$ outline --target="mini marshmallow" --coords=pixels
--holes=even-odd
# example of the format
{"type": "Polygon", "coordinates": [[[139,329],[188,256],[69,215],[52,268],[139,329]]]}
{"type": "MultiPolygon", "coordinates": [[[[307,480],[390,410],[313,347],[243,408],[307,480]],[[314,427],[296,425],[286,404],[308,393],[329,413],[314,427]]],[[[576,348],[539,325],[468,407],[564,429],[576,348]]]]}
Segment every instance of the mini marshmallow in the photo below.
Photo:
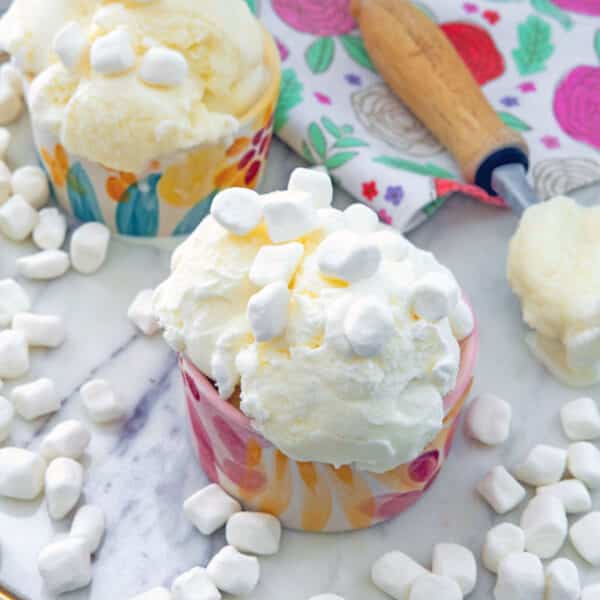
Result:
{"type": "Polygon", "coordinates": [[[445,272],[439,271],[437,272],[430,272],[426,274],[417,281],[411,293],[411,301],[412,307],[416,315],[428,321],[436,322],[452,313],[457,305],[459,298],[459,292],[457,284],[450,275],[445,272]]]}
{"type": "Polygon", "coordinates": [[[171,594],[166,588],[162,587],[157,587],[143,593],[130,598],[129,600],[172,600],[171,594]]]}
{"type": "Polygon", "coordinates": [[[10,325],[15,314],[28,311],[31,307],[31,302],[26,292],[17,282],[12,279],[2,279],[0,282],[0,328],[5,327],[10,325]]]}
{"type": "Polygon", "coordinates": [[[404,553],[397,551],[393,551],[385,554],[375,561],[371,570],[371,577],[373,582],[376,587],[396,600],[407,600],[411,587],[416,579],[421,576],[427,574],[427,570],[404,553]]]}
{"type": "Polygon", "coordinates": [[[82,401],[88,415],[92,421],[99,424],[109,423],[123,418],[126,414],[126,408],[118,398],[110,385],[107,381],[100,379],[96,379],[88,382],[80,388],[80,393],[82,401]]]}
{"type": "Polygon", "coordinates": [[[427,573],[418,577],[414,582],[409,592],[408,600],[431,600],[435,598],[437,600],[462,600],[463,596],[459,586],[454,579],[427,573]]]}
{"type": "Polygon", "coordinates": [[[600,450],[595,446],[588,442],[578,442],[568,447],[568,468],[570,473],[577,479],[582,482],[589,488],[593,490],[600,488],[600,450]]]}
{"type": "Polygon", "coordinates": [[[112,75],[122,73],[132,68],[135,64],[136,57],[132,46],[130,34],[125,29],[117,29],[96,39],[91,46],[90,59],[92,69],[98,73],[105,75],[112,75]]]}
{"type": "Polygon", "coordinates": [[[258,584],[260,576],[260,567],[258,559],[241,553],[231,546],[225,546],[211,559],[206,569],[208,575],[215,585],[223,592],[234,595],[245,595],[251,593],[258,584]]]}
{"type": "Polygon", "coordinates": [[[14,416],[14,409],[11,403],[4,397],[0,395],[0,442],[4,442],[10,435],[14,416]]]}
{"type": "Polygon", "coordinates": [[[395,332],[393,314],[388,306],[374,297],[369,296],[358,299],[351,304],[344,320],[344,332],[355,354],[366,358],[378,355],[383,349],[395,332]]]}
{"type": "Polygon", "coordinates": [[[253,190],[242,188],[230,188],[220,192],[214,197],[211,207],[211,215],[217,222],[220,225],[233,234],[240,236],[246,235],[255,229],[261,222],[263,218],[263,206],[259,195],[253,190]]]}
{"type": "Polygon", "coordinates": [[[491,446],[504,443],[509,438],[512,416],[512,408],[506,401],[499,397],[489,393],[485,393],[476,397],[470,406],[467,413],[465,423],[467,433],[474,439],[491,446]]]}
{"type": "Polygon", "coordinates": [[[155,334],[159,331],[160,327],[154,315],[153,308],[153,300],[154,289],[146,289],[138,292],[128,309],[127,315],[130,321],[146,336],[151,336],[155,334]]]}
{"type": "MultiPolygon", "coordinates": [[[[0,127],[0,159],[4,158],[8,150],[10,143],[11,139],[11,135],[10,130],[5,127],[0,127]]],[[[4,202],[8,197],[9,194],[7,192],[6,197],[0,197],[0,204],[4,202]]],[[[2,69],[0,66],[0,79],[2,76],[2,69]]],[[[7,166],[5,170],[8,170],[7,166]]]]}
{"type": "Polygon", "coordinates": [[[509,555],[513,553],[522,553],[525,549],[525,534],[521,528],[510,523],[502,523],[489,530],[487,533],[482,553],[482,560],[485,567],[493,573],[497,573],[500,563],[509,555]]]}
{"type": "Polygon", "coordinates": [[[59,249],[63,244],[65,239],[67,228],[67,224],[65,216],[56,208],[45,208],[40,211],[38,217],[38,222],[33,231],[33,241],[40,249],[45,250],[59,249]]]}
{"type": "Polygon", "coordinates": [[[1,80],[0,83],[0,125],[6,125],[14,121],[19,118],[23,109],[23,103],[21,97],[15,92],[14,88],[5,81],[1,80]]]}
{"type": "Polygon", "coordinates": [[[226,542],[240,551],[256,555],[272,555],[278,553],[281,536],[281,524],[278,519],[269,514],[254,512],[237,512],[229,518],[226,527],[226,542]]]}
{"type": "Polygon", "coordinates": [[[567,537],[568,523],[564,507],[561,501],[553,495],[543,494],[532,497],[521,516],[520,525],[525,534],[525,550],[544,559],[551,558],[559,551],[567,537]]]}
{"type": "Polygon", "coordinates": [[[248,303],[247,314],[253,334],[258,342],[263,342],[268,341],[283,334],[287,326],[288,320],[288,312],[290,297],[288,288],[285,283],[278,281],[268,285],[251,297],[248,303]]]}
{"type": "Polygon", "coordinates": [[[536,494],[550,494],[558,498],[562,503],[565,510],[569,514],[585,513],[591,511],[592,503],[590,493],[583,483],[575,479],[564,480],[554,484],[537,488],[536,494]]]}
{"type": "Polygon", "coordinates": [[[264,197],[264,216],[268,233],[272,242],[277,243],[293,241],[310,233],[319,226],[317,213],[311,201],[311,194],[304,192],[274,192],[264,197]]]}
{"type": "Polygon", "coordinates": [[[587,561],[594,566],[600,566],[600,512],[592,512],[579,520],[571,527],[569,536],[572,544],[580,555],[587,561]]]}
{"type": "Polygon", "coordinates": [[[366,239],[377,246],[381,253],[383,259],[391,261],[402,261],[407,257],[410,250],[410,243],[399,232],[393,231],[390,227],[383,230],[377,231],[368,235],[366,239]]]}
{"type": "Polygon", "coordinates": [[[22,97],[24,93],[23,79],[20,70],[10,62],[5,62],[0,68],[0,82],[11,87],[18,96],[22,97]]]}
{"type": "Polygon", "coordinates": [[[370,242],[362,240],[357,234],[347,231],[339,231],[328,236],[320,245],[318,249],[318,262],[320,270],[326,276],[352,283],[369,278],[374,275],[379,268],[382,256],[378,246],[370,242]]]}
{"type": "MultiPolygon", "coordinates": [[[[0,205],[6,202],[12,195],[12,190],[11,181],[12,175],[8,167],[4,161],[0,159],[0,205]]],[[[3,143],[6,138],[6,135],[2,134],[0,137],[3,143]]],[[[0,126],[0,131],[5,132],[3,131],[9,132],[6,128],[0,126]]],[[[2,158],[6,152],[6,148],[2,156],[2,158]]]]}
{"type": "Polygon", "coordinates": [[[480,494],[491,506],[498,514],[504,514],[512,510],[525,499],[526,491],[510,474],[503,466],[496,466],[487,474],[477,486],[477,490],[480,494]]]}
{"type": "Polygon", "coordinates": [[[231,497],[217,484],[210,484],[193,495],[185,501],[183,506],[185,515],[200,532],[205,535],[210,535],[220,528],[223,527],[230,517],[241,510],[241,506],[238,501],[231,497]]]}
{"type": "Polygon", "coordinates": [[[159,86],[172,87],[180,86],[186,79],[188,72],[188,65],[186,59],[180,52],[164,47],[151,47],[145,54],[142,59],[139,71],[139,78],[146,83],[159,86]]]}
{"type": "Polygon", "coordinates": [[[14,241],[23,241],[32,233],[38,221],[38,215],[34,208],[20,195],[13,195],[10,199],[0,206],[0,232],[6,237],[14,241]]]}
{"type": "Polygon", "coordinates": [[[80,463],[70,458],[62,457],[58,457],[50,462],[45,474],[45,493],[48,511],[51,518],[57,520],[64,518],[75,506],[80,498],[83,486],[83,468],[80,463]]]}
{"type": "Polygon", "coordinates": [[[580,600],[581,589],[578,570],[573,562],[564,558],[560,558],[551,562],[546,568],[546,591],[545,600],[580,600]]]}
{"type": "Polygon", "coordinates": [[[464,299],[460,299],[454,309],[449,315],[449,320],[452,331],[457,340],[461,341],[468,337],[473,332],[475,325],[474,315],[470,307],[464,299]]]}
{"type": "Polygon", "coordinates": [[[105,516],[103,511],[99,506],[93,505],[85,505],[78,509],[73,519],[70,531],[71,537],[78,537],[84,539],[89,553],[94,554],[100,545],[105,529],[105,516]]]}
{"type": "Polygon", "coordinates": [[[19,313],[14,316],[12,327],[15,330],[23,332],[29,346],[38,347],[55,348],[59,346],[63,343],[66,336],[66,332],[64,322],[61,317],[53,315],[41,315],[30,313],[19,313]]]}
{"type": "Polygon", "coordinates": [[[80,421],[71,419],[64,421],[55,426],[45,437],[42,442],[40,448],[40,453],[45,459],[49,461],[59,457],[65,457],[77,460],[82,457],[91,440],[91,434],[88,428],[83,425],[80,421]]]}
{"type": "Polygon", "coordinates": [[[566,435],[570,440],[577,441],[595,440],[600,438],[600,410],[594,400],[590,398],[584,397],[569,402],[562,407],[560,412],[562,425],[566,435]]]}
{"type": "Polygon", "coordinates": [[[92,222],[86,223],[78,227],[71,236],[70,249],[70,255],[72,264],[74,269],[83,274],[91,274],[97,272],[104,263],[107,255],[108,247],[110,240],[110,231],[104,224],[92,222]]]}
{"type": "Polygon", "coordinates": [[[39,280],[51,280],[62,276],[70,269],[70,262],[68,254],[61,250],[45,250],[32,255],[18,258],[16,262],[18,272],[23,276],[30,279],[39,280]]]}
{"type": "Polygon", "coordinates": [[[89,43],[86,35],[82,27],[76,21],[69,21],[63,28],[58,31],[53,40],[53,49],[64,67],[69,70],[74,70],[79,66],[88,50],[89,43]]]}
{"type": "Polygon", "coordinates": [[[541,486],[555,483],[561,480],[566,469],[567,455],[566,451],[556,447],[541,444],[534,447],[527,456],[524,462],[514,468],[514,473],[517,479],[526,484],[534,486],[541,486]]]}
{"type": "Polygon", "coordinates": [[[461,590],[461,595],[465,596],[471,593],[475,586],[477,578],[477,566],[475,558],[472,552],[467,548],[458,544],[446,543],[440,543],[434,546],[432,564],[432,572],[436,575],[447,577],[455,580],[461,590]]]}
{"type": "Polygon", "coordinates": [[[83,540],[75,537],[66,537],[47,546],[40,553],[38,559],[38,569],[48,589],[54,594],[60,594],[85,587],[91,582],[92,574],[90,555],[83,540]]]}
{"type": "Polygon", "coordinates": [[[172,600],[221,600],[221,594],[209,577],[204,568],[195,567],[177,577],[174,581],[171,588],[172,600]]]}
{"type": "Polygon", "coordinates": [[[4,379],[16,379],[26,374],[29,369],[29,355],[27,342],[23,332],[11,330],[0,331],[0,377],[4,379]]]}
{"type": "Polygon", "coordinates": [[[343,229],[345,229],[345,224],[342,211],[335,208],[322,208],[317,210],[317,216],[319,224],[319,228],[327,235],[343,229]]]}
{"type": "Polygon", "coordinates": [[[27,420],[32,420],[45,415],[53,413],[59,410],[61,406],[61,400],[56,390],[54,382],[48,378],[41,378],[32,382],[15,387],[12,391],[11,396],[16,412],[27,420]]]}
{"type": "Polygon", "coordinates": [[[364,234],[368,234],[376,231],[379,225],[379,220],[376,213],[361,203],[354,203],[347,207],[343,212],[346,228],[360,235],[364,234]]]}
{"type": "Polygon", "coordinates": [[[543,566],[539,558],[532,554],[524,552],[510,554],[500,563],[497,582],[494,591],[494,600],[544,600],[545,580],[543,566]]]}
{"type": "Polygon", "coordinates": [[[34,500],[41,492],[44,485],[44,475],[46,467],[45,461],[36,453],[20,448],[6,447],[0,449],[0,496],[23,500],[34,500]]]}
{"type": "Polygon", "coordinates": [[[48,203],[49,197],[49,189],[47,177],[44,171],[41,167],[30,165],[17,168],[12,174],[11,183],[13,194],[21,196],[35,209],[40,209],[48,203]]]}
{"type": "Polygon", "coordinates": [[[316,169],[296,168],[291,174],[288,185],[288,190],[294,192],[305,192],[310,194],[313,206],[317,209],[326,209],[331,206],[333,198],[333,186],[330,176],[325,172],[316,169]]]}
{"type": "Polygon", "coordinates": [[[263,287],[269,284],[277,281],[281,281],[288,285],[298,266],[304,254],[304,246],[296,241],[290,243],[274,246],[263,246],[256,256],[249,273],[249,277],[252,283],[259,287],[263,287]]]}
{"type": "Polygon", "coordinates": [[[596,584],[587,587],[583,589],[580,600],[600,600],[600,584],[596,584]]]}

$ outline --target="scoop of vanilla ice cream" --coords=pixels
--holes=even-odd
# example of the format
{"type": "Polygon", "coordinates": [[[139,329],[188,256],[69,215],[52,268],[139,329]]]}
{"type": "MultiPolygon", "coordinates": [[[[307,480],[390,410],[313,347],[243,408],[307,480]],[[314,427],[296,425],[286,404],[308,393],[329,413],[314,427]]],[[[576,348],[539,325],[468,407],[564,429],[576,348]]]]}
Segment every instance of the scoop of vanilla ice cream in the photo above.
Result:
{"type": "MultiPolygon", "coordinates": [[[[0,45],[13,55],[17,64],[33,79],[28,96],[34,126],[46,128],[58,137],[70,152],[114,169],[142,173],[151,161],[204,143],[225,142],[237,131],[238,121],[264,90],[270,76],[265,60],[263,30],[243,0],[155,0],[151,2],[91,0],[16,0],[0,22],[0,45]],[[51,40],[74,22],[77,26],[76,32],[86,44],[81,60],[66,63],[51,40]],[[116,32],[127,32],[126,48],[114,46],[118,68],[114,66],[115,56],[103,56],[95,62],[92,58],[97,43],[116,32]],[[148,52],[156,48],[177,52],[175,64],[157,62],[148,68],[148,52]],[[181,74],[178,79],[172,76],[177,68],[181,74]]],[[[63,44],[71,53],[76,38],[71,29],[71,37],[63,44]]]]}
{"type": "MultiPolygon", "coordinates": [[[[300,202],[311,203],[311,195],[281,192],[257,198],[229,190],[215,198],[211,214],[173,254],[171,276],[155,291],[154,308],[169,344],[183,354],[216,383],[222,398],[228,398],[239,385],[242,411],[250,418],[255,429],[290,457],[302,461],[315,461],[338,465],[353,464],[370,471],[383,472],[414,459],[442,428],[444,414],[443,397],[455,387],[460,361],[460,348],[449,324],[460,303],[455,278],[428,253],[418,249],[392,229],[375,221],[364,230],[366,221],[344,222],[344,213],[330,208],[318,211],[300,202]],[[339,232],[350,234],[351,245],[339,249],[341,254],[374,246],[378,261],[375,272],[364,273],[363,266],[353,264],[352,283],[323,273],[324,264],[335,264],[335,260],[324,260],[323,249],[331,247],[339,232]],[[258,264],[273,256],[288,261],[290,253],[276,251],[291,240],[275,245],[270,236],[280,236],[302,220],[306,225],[293,242],[301,244],[305,252],[289,278],[289,270],[274,267],[260,272],[285,273],[280,281],[255,285],[258,264]],[[415,314],[415,290],[429,290],[429,299],[445,297],[426,284],[432,276],[448,287],[449,314],[433,322],[415,314]],[[231,229],[242,229],[241,222],[256,223],[257,204],[239,216],[230,212],[260,201],[266,217],[246,235],[235,235],[231,229]],[[268,334],[281,319],[281,302],[287,302],[282,332],[268,334]],[[256,342],[256,336],[267,332],[266,341],[256,342]],[[282,292],[282,284],[288,283],[289,299],[282,292]],[[362,231],[353,238],[351,229],[358,226],[362,231]]],[[[346,269],[352,260],[342,259],[346,269]]]]}
{"type": "Polygon", "coordinates": [[[583,207],[568,197],[558,197],[550,201],[533,206],[526,211],[511,242],[508,261],[508,279],[513,290],[521,300],[524,321],[534,330],[528,335],[527,341],[535,355],[561,380],[572,385],[589,385],[600,380],[600,207],[583,207]]]}

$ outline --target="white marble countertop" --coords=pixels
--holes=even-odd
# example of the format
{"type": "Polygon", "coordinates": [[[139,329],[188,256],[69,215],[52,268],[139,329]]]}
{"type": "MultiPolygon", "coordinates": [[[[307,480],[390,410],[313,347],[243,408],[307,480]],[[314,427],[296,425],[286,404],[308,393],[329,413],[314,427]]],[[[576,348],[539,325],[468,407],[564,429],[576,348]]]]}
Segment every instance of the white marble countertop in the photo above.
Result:
{"type": "MultiPolygon", "coordinates": [[[[64,347],[52,352],[35,351],[30,376],[53,376],[64,399],[63,409],[49,420],[15,427],[11,443],[36,448],[43,433],[64,418],[82,416],[77,390],[91,375],[108,378],[131,407],[131,418],[121,427],[95,428],[86,471],[85,499],[104,506],[110,527],[94,565],[94,581],[88,589],[62,597],[74,600],[123,600],[152,586],[170,583],[175,575],[193,566],[204,564],[223,543],[222,533],[205,539],[185,520],[181,508],[183,500],[207,481],[197,465],[185,432],[181,386],[173,355],[159,337],[148,339],[138,336],[126,318],[126,309],[137,290],[157,284],[167,273],[169,251],[113,240],[107,265],[93,278],[72,273],[50,284],[26,284],[34,300],[34,311],[63,314],[70,334],[64,347]]],[[[517,223],[511,214],[456,197],[434,218],[409,237],[418,244],[435,252],[455,273],[472,300],[481,325],[481,353],[474,391],[490,390],[510,400],[516,414],[510,442],[497,449],[482,449],[458,434],[452,455],[434,486],[416,506],[389,523],[366,531],[340,535],[285,532],[280,555],[262,561],[263,579],[249,600],[305,600],[315,593],[336,592],[348,600],[384,600],[368,579],[371,564],[381,553],[399,548],[429,566],[432,547],[435,542],[450,541],[468,545],[478,556],[486,530],[501,520],[474,494],[474,485],[495,464],[513,465],[538,441],[566,446],[557,415],[560,405],[578,394],[556,383],[529,355],[524,344],[519,310],[504,277],[507,243],[517,223]]],[[[44,502],[22,503],[1,500],[0,505],[0,581],[29,600],[49,599],[37,572],[36,557],[40,549],[68,525],[49,521],[44,502]]],[[[277,143],[270,164],[265,190],[283,186],[291,169],[301,161],[277,143]]],[[[14,258],[32,251],[29,245],[14,245],[0,239],[0,278],[14,275],[14,258]]],[[[492,599],[493,577],[482,568],[473,600],[492,599]]],[[[578,561],[584,581],[600,580],[600,574],[578,561]]],[[[24,128],[12,153],[27,153],[27,134],[24,128]]],[[[574,558],[574,551],[567,545],[563,554],[574,558]]],[[[340,192],[336,200],[340,204],[347,201],[340,192]]],[[[518,510],[507,519],[517,520],[518,510]]],[[[600,389],[589,391],[600,397],[600,389]]]]}

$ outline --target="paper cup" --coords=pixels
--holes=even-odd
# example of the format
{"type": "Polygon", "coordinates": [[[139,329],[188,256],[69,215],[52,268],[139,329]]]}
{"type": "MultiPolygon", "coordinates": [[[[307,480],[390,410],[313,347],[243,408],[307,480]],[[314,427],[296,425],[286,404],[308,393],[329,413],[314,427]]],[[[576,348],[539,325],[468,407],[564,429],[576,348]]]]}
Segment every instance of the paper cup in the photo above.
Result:
{"type": "Polygon", "coordinates": [[[231,404],[222,400],[211,382],[184,356],[180,357],[191,436],[200,463],[207,476],[240,501],[246,509],[274,514],[288,528],[308,531],[337,532],[366,528],[387,520],[410,507],[423,495],[436,478],[449,453],[462,409],[471,387],[478,350],[478,329],[461,344],[461,363],[456,388],[444,398],[445,417],[443,429],[415,460],[382,474],[371,473],[348,466],[339,468],[316,462],[300,462],[290,459],[253,429],[248,418],[231,404]]]}
{"type": "Polygon", "coordinates": [[[139,174],[117,171],[71,154],[52,133],[33,123],[33,133],[38,152],[48,175],[55,198],[65,211],[81,221],[96,221],[105,223],[114,233],[139,237],[161,237],[185,235],[191,233],[210,210],[211,201],[219,190],[233,186],[257,188],[263,174],[272,136],[274,112],[278,101],[281,74],[278,51],[272,36],[265,31],[265,56],[272,77],[268,88],[261,99],[240,119],[240,128],[234,141],[227,148],[223,143],[202,145],[168,158],[153,161],[146,172],[139,174]]]}

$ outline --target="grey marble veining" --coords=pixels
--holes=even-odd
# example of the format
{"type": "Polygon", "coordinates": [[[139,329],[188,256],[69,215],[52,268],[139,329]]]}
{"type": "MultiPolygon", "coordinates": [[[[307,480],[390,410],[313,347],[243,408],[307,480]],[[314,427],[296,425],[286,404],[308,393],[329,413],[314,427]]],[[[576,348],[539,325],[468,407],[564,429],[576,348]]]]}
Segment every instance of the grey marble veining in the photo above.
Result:
{"type": "MultiPolygon", "coordinates": [[[[50,284],[27,284],[36,311],[63,314],[69,331],[67,343],[57,351],[35,351],[30,377],[49,375],[55,379],[65,404],[51,419],[30,424],[17,423],[11,443],[36,448],[44,431],[63,419],[82,416],[77,390],[91,375],[109,379],[130,407],[131,417],[121,426],[93,427],[93,440],[86,461],[85,500],[101,504],[107,514],[109,529],[94,563],[94,581],[87,590],[63,596],[70,600],[122,600],[158,584],[169,584],[175,575],[195,565],[203,565],[224,542],[222,532],[207,539],[191,528],[180,510],[184,498],[207,482],[193,456],[185,428],[181,387],[174,356],[159,338],[147,339],[137,335],[126,317],[126,309],[138,289],[155,286],[167,273],[169,249],[133,244],[115,238],[106,267],[93,278],[72,273],[50,284]]],[[[511,441],[499,448],[485,449],[457,434],[454,452],[431,491],[413,508],[389,523],[364,532],[330,535],[285,532],[280,555],[262,560],[263,579],[249,600],[305,600],[316,593],[335,592],[350,600],[385,600],[369,581],[370,564],[383,552],[401,548],[428,567],[434,542],[451,541],[468,545],[478,556],[486,530],[500,521],[474,493],[475,483],[495,464],[513,465],[538,441],[566,446],[557,416],[560,405],[578,394],[558,384],[533,360],[526,350],[517,302],[511,294],[504,277],[507,242],[517,223],[512,215],[456,197],[439,214],[410,237],[418,244],[432,250],[453,270],[471,298],[481,326],[482,349],[476,375],[475,391],[490,390],[509,399],[516,413],[511,441]]],[[[30,600],[49,599],[38,576],[35,561],[40,548],[67,529],[67,522],[51,523],[44,502],[22,503],[0,500],[0,581],[30,600]]],[[[276,143],[264,189],[280,188],[299,159],[276,143]]],[[[0,239],[0,278],[14,274],[14,258],[32,251],[31,245],[14,245],[0,239]]],[[[473,600],[491,599],[493,578],[482,569],[473,600]]],[[[28,152],[26,128],[19,129],[12,157],[23,158],[28,152]]],[[[585,581],[600,580],[600,573],[577,561],[585,581]]],[[[348,199],[340,192],[335,199],[341,207],[348,199]]],[[[567,544],[564,554],[574,558],[573,550],[567,544]]],[[[519,510],[507,518],[516,521],[519,510]]],[[[590,391],[600,397],[600,388],[590,391]]]]}

